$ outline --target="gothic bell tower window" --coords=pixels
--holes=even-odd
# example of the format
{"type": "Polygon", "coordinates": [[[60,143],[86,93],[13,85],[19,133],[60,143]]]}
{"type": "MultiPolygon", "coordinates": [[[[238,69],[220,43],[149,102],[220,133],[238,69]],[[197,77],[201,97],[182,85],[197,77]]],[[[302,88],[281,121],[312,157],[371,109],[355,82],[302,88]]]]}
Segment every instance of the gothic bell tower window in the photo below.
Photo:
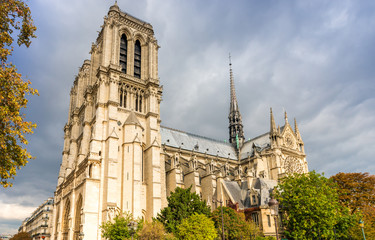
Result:
{"type": "Polygon", "coordinates": [[[124,33],[121,37],[120,48],[120,61],[121,71],[126,74],[127,70],[127,38],[125,34],[124,33]]]}
{"type": "Polygon", "coordinates": [[[119,89],[119,106],[122,107],[126,108],[127,106],[127,92],[125,86],[121,86],[119,89]]]}
{"type": "Polygon", "coordinates": [[[134,60],[134,77],[139,78],[141,78],[141,46],[139,41],[138,39],[135,43],[134,60]]]}

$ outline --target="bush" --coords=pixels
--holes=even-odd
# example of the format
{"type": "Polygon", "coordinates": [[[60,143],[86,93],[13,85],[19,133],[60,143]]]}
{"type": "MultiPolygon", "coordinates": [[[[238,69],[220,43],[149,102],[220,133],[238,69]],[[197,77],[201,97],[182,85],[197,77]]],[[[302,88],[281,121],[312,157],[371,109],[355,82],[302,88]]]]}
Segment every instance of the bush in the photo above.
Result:
{"type": "Polygon", "coordinates": [[[214,222],[209,218],[203,214],[198,214],[196,213],[183,220],[179,226],[177,226],[177,234],[179,238],[179,239],[194,240],[213,240],[217,238],[217,233],[214,224],[214,222]]]}
{"type": "MultiPolygon", "coordinates": [[[[124,214],[116,216],[113,221],[108,221],[103,223],[100,227],[102,231],[102,237],[111,240],[122,240],[131,237],[131,233],[128,229],[128,224],[132,221],[134,221],[132,214],[128,213],[124,213],[124,214]]],[[[141,220],[137,220],[138,226],[138,228],[137,228],[134,236],[137,237],[137,233],[141,228],[142,230],[143,221],[141,220]]]]}

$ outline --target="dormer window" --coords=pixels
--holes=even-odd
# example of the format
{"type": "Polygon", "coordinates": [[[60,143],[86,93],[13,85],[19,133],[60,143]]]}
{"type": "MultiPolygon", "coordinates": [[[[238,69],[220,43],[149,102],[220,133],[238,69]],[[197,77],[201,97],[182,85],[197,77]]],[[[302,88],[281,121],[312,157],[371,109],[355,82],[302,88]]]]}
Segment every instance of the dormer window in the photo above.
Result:
{"type": "Polygon", "coordinates": [[[138,39],[135,43],[134,54],[134,77],[139,78],[141,78],[141,45],[138,39]]]}
{"type": "Polygon", "coordinates": [[[252,195],[252,205],[256,205],[256,196],[254,195],[252,195]]]}
{"type": "Polygon", "coordinates": [[[121,71],[126,74],[127,72],[127,38],[125,34],[124,33],[121,37],[120,46],[120,60],[119,62],[121,67],[121,71]]]}

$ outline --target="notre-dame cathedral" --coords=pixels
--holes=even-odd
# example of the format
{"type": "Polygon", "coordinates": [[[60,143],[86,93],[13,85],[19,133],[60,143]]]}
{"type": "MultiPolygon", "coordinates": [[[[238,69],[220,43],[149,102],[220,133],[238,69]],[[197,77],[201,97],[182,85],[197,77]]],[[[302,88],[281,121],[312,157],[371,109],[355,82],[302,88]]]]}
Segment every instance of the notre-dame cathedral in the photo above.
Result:
{"type": "Polygon", "coordinates": [[[308,168],[304,151],[304,144],[295,120],[293,130],[285,112],[285,124],[278,128],[270,111],[270,131],[246,141],[244,136],[242,119],[237,101],[231,64],[228,78],[230,85],[229,142],[219,141],[178,130],[161,126],[160,111],[163,90],[158,75],[158,44],[151,25],[122,11],[116,4],[110,8],[100,32],[90,51],[91,59],[84,61],[71,89],[68,121],[64,128],[64,145],[61,164],[55,196],[52,239],[101,239],[100,225],[120,212],[130,212],[137,218],[152,219],[163,208],[167,205],[167,197],[176,187],[191,188],[214,209],[220,200],[226,205],[243,212],[260,226],[265,235],[275,235],[274,221],[270,221],[270,212],[267,204],[270,199],[270,193],[280,177],[291,172],[307,172],[308,168]]]}

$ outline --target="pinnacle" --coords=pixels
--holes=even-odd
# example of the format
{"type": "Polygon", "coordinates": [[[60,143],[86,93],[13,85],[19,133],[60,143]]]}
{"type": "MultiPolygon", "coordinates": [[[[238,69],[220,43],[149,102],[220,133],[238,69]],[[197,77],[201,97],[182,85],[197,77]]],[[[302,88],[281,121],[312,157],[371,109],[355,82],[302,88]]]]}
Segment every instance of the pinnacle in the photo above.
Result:
{"type": "Polygon", "coordinates": [[[272,108],[270,108],[270,124],[271,124],[270,128],[270,132],[272,133],[276,133],[276,126],[272,110],[272,108]]]}

